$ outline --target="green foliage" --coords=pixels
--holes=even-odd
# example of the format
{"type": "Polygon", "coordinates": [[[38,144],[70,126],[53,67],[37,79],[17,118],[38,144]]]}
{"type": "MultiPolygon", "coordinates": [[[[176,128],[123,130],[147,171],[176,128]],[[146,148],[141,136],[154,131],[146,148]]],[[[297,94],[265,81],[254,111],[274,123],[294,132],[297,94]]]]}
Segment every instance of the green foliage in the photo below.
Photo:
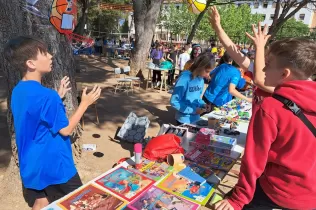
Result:
{"type": "Polygon", "coordinates": [[[178,9],[174,4],[171,4],[169,8],[165,9],[164,7],[159,18],[158,22],[160,22],[163,26],[165,28],[171,32],[172,34],[176,34],[187,35],[190,31],[196,17],[197,16],[189,12],[186,5],[185,4],[181,5],[178,9]]]}
{"type": "Polygon", "coordinates": [[[224,29],[229,36],[236,42],[248,42],[248,40],[245,34],[245,32],[251,33],[252,31],[252,27],[251,29],[252,24],[257,24],[258,22],[263,20],[263,19],[262,15],[258,14],[253,14],[252,15],[250,7],[246,4],[244,4],[240,6],[232,5],[223,6],[219,7],[219,12],[221,16],[221,22],[224,29]]]}
{"type": "MultiPolygon", "coordinates": [[[[258,21],[262,20],[262,16],[258,14],[251,14],[251,9],[246,3],[238,7],[233,4],[218,6],[219,11],[221,16],[221,22],[224,29],[227,33],[234,41],[239,42],[243,42],[248,41],[245,35],[245,32],[251,32],[251,25],[258,23],[258,21]]],[[[178,9],[172,4],[168,10],[164,9],[160,18],[163,23],[164,27],[167,28],[175,34],[188,34],[197,16],[189,12],[186,3],[178,9]]],[[[198,29],[196,33],[195,38],[199,40],[208,40],[216,35],[212,28],[209,22],[207,13],[205,14],[199,25],[198,29]]]]}
{"type": "MultiPolygon", "coordinates": [[[[221,16],[221,23],[224,29],[229,36],[236,42],[247,42],[246,35],[245,37],[245,32],[251,32],[251,25],[257,23],[262,20],[262,16],[258,14],[251,14],[251,8],[246,4],[239,6],[239,7],[233,4],[230,5],[218,6],[219,12],[221,16]]],[[[216,36],[209,22],[207,14],[205,15],[202,20],[197,31],[196,36],[199,40],[208,40],[212,37],[216,36]]]]}
{"type": "Polygon", "coordinates": [[[129,30],[128,21],[126,18],[125,21],[122,26],[121,29],[121,33],[128,33],[129,30]]]}
{"type": "Polygon", "coordinates": [[[302,22],[301,21],[297,21],[293,18],[287,20],[278,32],[276,36],[277,39],[295,37],[305,37],[310,35],[310,30],[308,26],[302,22]]]}
{"type": "MultiPolygon", "coordinates": [[[[128,14],[126,12],[113,10],[100,10],[97,4],[98,0],[91,0],[91,4],[88,13],[88,29],[89,31],[93,31],[95,32],[91,34],[98,37],[99,35],[98,31],[103,32],[107,32],[105,33],[100,33],[100,36],[107,36],[107,34],[114,33],[120,33],[119,20],[123,18],[125,18],[126,19],[128,14]]],[[[127,1],[123,0],[103,0],[102,3],[119,3],[123,4],[127,1]]]]}

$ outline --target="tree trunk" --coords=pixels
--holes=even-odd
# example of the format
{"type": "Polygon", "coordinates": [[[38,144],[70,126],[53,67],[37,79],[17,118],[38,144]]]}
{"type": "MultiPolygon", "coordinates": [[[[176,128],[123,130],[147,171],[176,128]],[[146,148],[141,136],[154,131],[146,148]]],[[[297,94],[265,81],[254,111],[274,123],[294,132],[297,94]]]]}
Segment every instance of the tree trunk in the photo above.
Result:
{"type": "Polygon", "coordinates": [[[193,25],[190,33],[187,39],[187,43],[191,43],[195,35],[196,31],[197,30],[200,23],[203,17],[208,9],[208,8],[213,0],[208,0],[205,8],[198,16],[195,21],[194,25],[193,25]]]}
{"type": "Polygon", "coordinates": [[[88,19],[88,9],[90,5],[90,0],[84,0],[82,3],[81,13],[81,17],[80,17],[77,25],[74,31],[75,33],[80,35],[84,35],[84,28],[87,23],[88,19]]]}
{"type": "Polygon", "coordinates": [[[281,3],[284,1],[278,0],[277,0],[276,5],[276,7],[273,21],[271,26],[270,26],[268,34],[271,35],[270,40],[273,40],[276,35],[285,22],[292,17],[301,9],[309,3],[309,0],[303,0],[296,4],[294,10],[290,11],[290,9],[294,7],[295,1],[290,1],[286,3],[285,4],[282,11],[280,17],[279,15],[281,7],[281,3]]]}
{"type": "MultiPolygon", "coordinates": [[[[58,88],[60,81],[64,76],[69,76],[71,82],[72,90],[68,92],[64,101],[68,115],[71,115],[78,106],[76,85],[75,78],[75,64],[70,45],[68,40],[64,36],[59,34],[55,28],[49,23],[48,19],[44,19],[27,12],[22,12],[21,3],[17,0],[0,0],[0,18],[1,22],[0,27],[0,51],[3,51],[4,44],[11,38],[21,35],[31,35],[42,39],[48,44],[50,53],[54,55],[53,64],[53,69],[51,73],[44,77],[42,83],[49,88],[58,88]]],[[[8,172],[3,179],[2,183],[5,184],[7,180],[13,179],[10,177],[5,177],[19,174],[17,169],[18,163],[17,150],[15,140],[15,135],[11,110],[10,106],[12,90],[21,78],[21,75],[17,72],[4,60],[3,53],[0,53],[0,68],[3,71],[7,81],[8,96],[7,101],[8,108],[7,115],[7,121],[11,138],[12,151],[13,155],[7,170],[8,172]]],[[[74,155],[76,160],[80,158],[81,152],[80,141],[81,129],[80,124],[72,138],[74,145],[74,155]]],[[[39,1],[35,6],[41,11],[49,11],[52,1],[39,1]]]]}
{"type": "Polygon", "coordinates": [[[156,26],[156,22],[158,18],[159,13],[162,2],[161,0],[133,0],[134,17],[135,33],[135,47],[132,53],[131,58],[131,74],[136,75],[140,70],[145,69],[146,62],[148,55],[153,35],[154,35],[156,26]]]}

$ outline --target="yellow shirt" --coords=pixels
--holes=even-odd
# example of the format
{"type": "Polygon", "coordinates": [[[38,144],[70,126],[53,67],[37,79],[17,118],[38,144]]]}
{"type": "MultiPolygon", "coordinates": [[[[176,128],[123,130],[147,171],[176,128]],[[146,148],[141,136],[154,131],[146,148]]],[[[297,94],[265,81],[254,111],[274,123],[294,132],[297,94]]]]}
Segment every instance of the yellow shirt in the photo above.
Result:
{"type": "Polygon", "coordinates": [[[220,48],[219,56],[222,57],[224,55],[225,51],[225,49],[223,47],[221,50],[220,48]]]}
{"type": "Polygon", "coordinates": [[[214,46],[211,50],[211,54],[212,52],[213,54],[218,52],[218,49],[215,47],[214,46]]]}

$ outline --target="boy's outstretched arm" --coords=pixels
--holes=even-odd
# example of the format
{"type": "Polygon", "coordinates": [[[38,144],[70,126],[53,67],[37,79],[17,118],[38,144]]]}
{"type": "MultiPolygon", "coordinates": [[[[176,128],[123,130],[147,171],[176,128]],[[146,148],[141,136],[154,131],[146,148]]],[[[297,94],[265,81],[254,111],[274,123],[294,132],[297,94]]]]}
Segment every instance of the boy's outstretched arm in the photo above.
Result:
{"type": "Polygon", "coordinates": [[[252,25],[253,34],[255,34],[252,36],[246,32],[247,37],[252,40],[255,46],[256,50],[254,67],[253,76],[253,81],[256,86],[265,91],[269,93],[273,93],[275,88],[276,87],[265,86],[264,83],[265,74],[264,74],[263,70],[265,66],[265,46],[267,42],[271,35],[267,35],[268,27],[267,23],[262,31],[261,28],[261,24],[259,21],[258,25],[258,29],[256,33],[255,25],[252,25]]]}
{"type": "Polygon", "coordinates": [[[257,179],[262,175],[267,164],[268,159],[268,155],[272,144],[275,140],[277,136],[278,129],[276,124],[274,120],[261,108],[255,112],[251,119],[248,130],[244,155],[242,158],[241,167],[239,178],[238,182],[235,187],[232,196],[226,199],[215,204],[215,210],[224,209],[229,209],[240,210],[247,204],[252,200],[255,192],[257,179]],[[224,205],[230,208],[220,208],[224,206],[224,205]]]}
{"type": "Polygon", "coordinates": [[[95,102],[100,96],[101,92],[101,88],[96,86],[94,86],[93,90],[87,94],[87,88],[84,89],[82,95],[81,102],[78,108],[72,116],[70,117],[68,126],[60,130],[59,133],[63,136],[67,136],[71,135],[73,131],[77,125],[88,107],[89,106],[95,102]]]}
{"type": "Polygon", "coordinates": [[[249,58],[241,53],[238,49],[237,47],[229,37],[223,29],[220,22],[220,16],[218,11],[216,7],[212,6],[209,12],[209,20],[219,39],[222,44],[228,53],[231,57],[242,69],[247,70],[248,70],[249,67],[251,62],[249,58]]]}

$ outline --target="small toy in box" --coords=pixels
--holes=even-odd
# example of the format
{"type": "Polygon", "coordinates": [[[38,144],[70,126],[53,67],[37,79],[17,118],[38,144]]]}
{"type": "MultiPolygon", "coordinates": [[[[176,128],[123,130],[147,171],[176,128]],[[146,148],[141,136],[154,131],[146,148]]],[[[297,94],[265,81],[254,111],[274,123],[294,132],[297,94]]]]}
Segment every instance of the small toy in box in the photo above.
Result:
{"type": "Polygon", "coordinates": [[[212,139],[211,137],[210,145],[215,146],[213,147],[218,147],[226,149],[232,149],[237,143],[237,139],[235,138],[228,137],[216,135],[213,135],[212,139]]]}
{"type": "Polygon", "coordinates": [[[210,143],[210,141],[212,137],[215,133],[215,130],[207,128],[201,128],[197,134],[196,137],[195,141],[200,144],[209,145],[210,143]]]}

